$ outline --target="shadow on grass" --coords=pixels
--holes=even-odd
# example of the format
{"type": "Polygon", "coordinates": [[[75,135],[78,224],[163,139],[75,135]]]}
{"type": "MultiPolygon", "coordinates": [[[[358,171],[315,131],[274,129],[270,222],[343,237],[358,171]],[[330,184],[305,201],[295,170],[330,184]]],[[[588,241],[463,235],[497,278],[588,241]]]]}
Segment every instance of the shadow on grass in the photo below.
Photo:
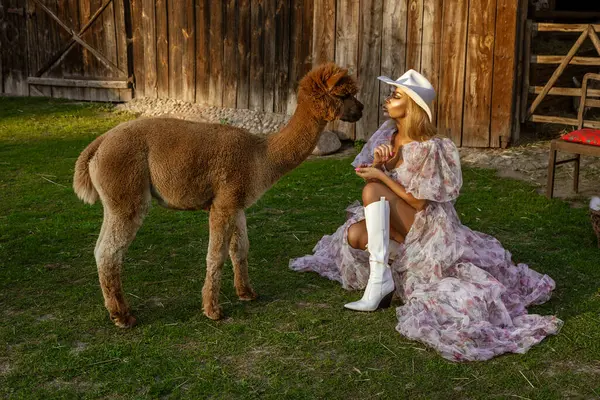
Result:
{"type": "Polygon", "coordinates": [[[23,117],[29,118],[30,117],[64,116],[66,113],[70,113],[92,108],[110,110],[112,105],[62,99],[58,99],[45,97],[8,97],[0,96],[0,118],[9,119],[23,117]]]}

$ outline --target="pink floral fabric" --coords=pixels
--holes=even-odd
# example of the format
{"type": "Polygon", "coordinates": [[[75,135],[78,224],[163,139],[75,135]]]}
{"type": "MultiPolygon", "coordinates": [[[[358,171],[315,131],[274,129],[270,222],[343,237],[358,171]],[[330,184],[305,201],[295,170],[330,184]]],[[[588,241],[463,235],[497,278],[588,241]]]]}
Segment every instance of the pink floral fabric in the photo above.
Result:
{"type": "MultiPolygon", "coordinates": [[[[412,142],[402,147],[403,164],[388,174],[416,198],[429,200],[427,206],[416,214],[414,223],[403,244],[391,246],[390,260],[397,296],[404,302],[396,311],[398,322],[396,330],[406,337],[423,342],[437,350],[444,358],[455,361],[486,360],[503,353],[523,353],[549,335],[557,334],[563,322],[554,316],[529,315],[526,309],[529,305],[542,303],[548,300],[555,285],[552,279],[531,269],[527,265],[513,263],[510,253],[493,237],[470,229],[461,223],[453,205],[462,184],[459,153],[450,139],[435,138],[424,142],[412,142]]],[[[349,226],[364,219],[363,207],[356,201],[347,208],[347,221],[332,234],[324,236],[313,249],[313,254],[291,260],[290,268],[297,271],[313,271],[338,282],[347,290],[363,289],[366,285],[369,273],[368,253],[348,246],[347,233],[349,226]]],[[[371,163],[373,151],[377,145],[390,141],[395,127],[387,121],[372,137],[352,164],[371,163]]]]}

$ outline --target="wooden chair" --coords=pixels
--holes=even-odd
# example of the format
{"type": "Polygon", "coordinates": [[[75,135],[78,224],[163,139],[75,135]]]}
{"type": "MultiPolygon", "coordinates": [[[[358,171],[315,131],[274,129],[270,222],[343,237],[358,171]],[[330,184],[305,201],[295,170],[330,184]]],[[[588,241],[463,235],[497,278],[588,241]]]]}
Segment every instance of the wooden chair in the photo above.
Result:
{"type": "MultiPolygon", "coordinates": [[[[573,189],[576,194],[578,192],[580,160],[580,155],[596,156],[600,156],[600,146],[567,141],[562,139],[556,139],[551,141],[548,165],[548,171],[546,195],[549,199],[553,197],[555,168],[558,165],[570,162],[575,162],[574,172],[573,189]],[[575,157],[557,162],[556,160],[558,151],[562,151],[575,154],[575,157]]],[[[588,85],[588,81],[593,80],[600,81],[600,74],[589,73],[584,76],[581,91],[581,99],[578,111],[578,130],[584,128],[584,123],[589,122],[600,134],[599,124],[584,120],[583,115],[586,107],[600,107],[600,100],[596,99],[587,99],[588,85]]]]}

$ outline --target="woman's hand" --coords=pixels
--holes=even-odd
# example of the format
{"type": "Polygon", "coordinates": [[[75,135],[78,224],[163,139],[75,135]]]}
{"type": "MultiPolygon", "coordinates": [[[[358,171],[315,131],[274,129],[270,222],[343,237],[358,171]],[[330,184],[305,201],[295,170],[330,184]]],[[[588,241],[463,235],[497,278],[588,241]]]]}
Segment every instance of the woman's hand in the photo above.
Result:
{"type": "Polygon", "coordinates": [[[381,170],[377,168],[373,167],[366,166],[362,166],[355,169],[357,175],[366,180],[366,181],[377,180],[382,180],[383,177],[385,177],[385,173],[381,170]]]}
{"type": "Polygon", "coordinates": [[[374,151],[374,164],[379,165],[387,162],[394,156],[394,152],[393,147],[389,144],[383,144],[376,147],[374,151]]]}

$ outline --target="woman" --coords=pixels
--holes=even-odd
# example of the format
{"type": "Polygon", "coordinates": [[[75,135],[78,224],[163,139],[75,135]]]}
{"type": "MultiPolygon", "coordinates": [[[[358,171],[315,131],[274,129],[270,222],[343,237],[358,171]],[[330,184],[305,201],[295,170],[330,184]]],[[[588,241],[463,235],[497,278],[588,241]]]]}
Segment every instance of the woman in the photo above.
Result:
{"type": "Polygon", "coordinates": [[[472,230],[461,224],[453,205],[462,184],[459,154],[451,139],[437,137],[431,119],[430,105],[436,94],[426,78],[415,71],[410,70],[395,81],[385,77],[378,77],[395,88],[385,102],[384,110],[390,118],[373,135],[353,163],[357,174],[366,180],[362,197],[364,208],[356,202],[347,209],[349,218],[333,235],[323,237],[314,248],[314,254],[292,260],[289,267],[298,271],[313,271],[340,282],[345,289],[365,289],[362,299],[344,306],[350,310],[371,311],[388,306],[394,292],[405,303],[397,309],[398,324],[396,328],[401,334],[434,347],[445,358],[456,361],[469,360],[484,360],[506,352],[523,353],[548,335],[558,333],[563,321],[551,316],[527,315],[526,306],[547,302],[555,285],[553,280],[530,269],[524,264],[514,265],[509,254],[494,237],[472,230]]]}

